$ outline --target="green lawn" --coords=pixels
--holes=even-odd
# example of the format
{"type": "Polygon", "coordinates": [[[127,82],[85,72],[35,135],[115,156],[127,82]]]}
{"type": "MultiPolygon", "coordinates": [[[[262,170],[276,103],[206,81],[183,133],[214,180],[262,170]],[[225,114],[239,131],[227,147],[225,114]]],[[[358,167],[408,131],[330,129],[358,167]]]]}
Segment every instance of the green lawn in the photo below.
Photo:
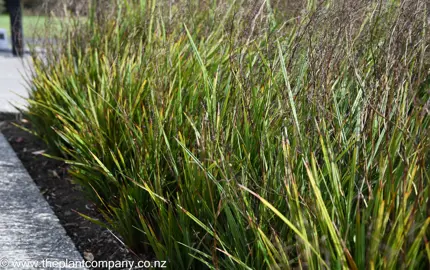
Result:
{"type": "MultiPolygon", "coordinates": [[[[24,37],[27,38],[33,38],[46,35],[46,31],[44,31],[46,23],[48,19],[47,17],[41,16],[23,16],[23,25],[24,37]]],[[[8,35],[10,38],[10,19],[8,15],[0,15],[0,28],[3,28],[8,30],[8,35]]],[[[57,19],[53,19],[53,22],[59,26],[59,23],[57,19]]],[[[51,25],[53,24],[48,24],[51,25]]]]}

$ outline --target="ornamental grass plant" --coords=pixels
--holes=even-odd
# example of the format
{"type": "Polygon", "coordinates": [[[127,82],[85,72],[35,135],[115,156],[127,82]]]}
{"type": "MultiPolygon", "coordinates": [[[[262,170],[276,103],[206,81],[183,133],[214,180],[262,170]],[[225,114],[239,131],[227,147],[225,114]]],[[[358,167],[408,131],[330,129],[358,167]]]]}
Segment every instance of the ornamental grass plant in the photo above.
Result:
{"type": "Polygon", "coordinates": [[[104,217],[103,221],[85,217],[115,231],[133,251],[153,253],[158,260],[167,260],[171,269],[427,269],[430,261],[429,231],[430,216],[429,184],[430,176],[430,79],[428,6],[425,0],[394,0],[290,1],[242,1],[228,0],[194,1],[117,0],[113,1],[94,1],[89,6],[88,18],[64,25],[61,33],[43,56],[33,55],[34,69],[27,115],[36,133],[50,146],[51,157],[64,160],[71,165],[69,173],[75,182],[79,183],[104,217]]]}

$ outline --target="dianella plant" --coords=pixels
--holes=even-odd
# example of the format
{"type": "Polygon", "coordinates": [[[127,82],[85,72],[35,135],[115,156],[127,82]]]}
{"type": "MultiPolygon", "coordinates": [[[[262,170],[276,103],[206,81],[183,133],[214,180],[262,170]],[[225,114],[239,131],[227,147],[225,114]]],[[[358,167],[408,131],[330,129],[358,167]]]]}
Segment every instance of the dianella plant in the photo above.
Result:
{"type": "Polygon", "coordinates": [[[64,160],[71,166],[69,172],[74,181],[81,185],[103,215],[103,221],[85,217],[118,233],[132,251],[153,254],[158,260],[167,260],[170,269],[428,269],[430,262],[429,230],[430,216],[429,186],[430,174],[430,69],[428,3],[423,0],[260,1],[230,0],[188,1],[118,0],[89,2],[87,17],[68,21],[43,56],[35,55],[27,116],[35,132],[50,146],[50,157],[64,160]]]}

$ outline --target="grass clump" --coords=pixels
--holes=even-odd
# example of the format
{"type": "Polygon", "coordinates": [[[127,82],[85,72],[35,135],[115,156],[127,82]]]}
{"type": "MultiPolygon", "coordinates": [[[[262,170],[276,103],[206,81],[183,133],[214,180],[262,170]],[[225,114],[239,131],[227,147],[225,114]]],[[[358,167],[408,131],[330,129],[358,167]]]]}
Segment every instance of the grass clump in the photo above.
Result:
{"type": "Polygon", "coordinates": [[[68,25],[61,34],[65,37],[51,46],[45,59],[34,57],[35,70],[30,95],[28,116],[34,125],[36,133],[44,139],[55,153],[72,165],[70,172],[76,182],[80,183],[105,217],[106,225],[121,235],[127,244],[136,251],[152,251],[159,260],[167,260],[173,269],[287,269],[291,268],[370,269],[424,268],[429,265],[430,249],[428,244],[430,215],[429,188],[429,88],[430,80],[428,56],[429,34],[425,1],[317,1],[297,2],[295,11],[281,2],[261,1],[256,4],[245,1],[183,1],[169,2],[142,0],[112,2],[107,10],[91,4],[88,20],[68,25]]]}

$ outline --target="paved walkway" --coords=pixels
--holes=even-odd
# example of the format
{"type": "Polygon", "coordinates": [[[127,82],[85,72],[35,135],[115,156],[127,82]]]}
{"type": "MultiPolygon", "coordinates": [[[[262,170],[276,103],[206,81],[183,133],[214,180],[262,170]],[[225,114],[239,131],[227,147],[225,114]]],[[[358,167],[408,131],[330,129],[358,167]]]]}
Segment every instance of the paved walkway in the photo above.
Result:
{"type": "Polygon", "coordinates": [[[39,263],[46,260],[45,267],[42,265],[41,269],[55,269],[48,266],[54,266],[56,261],[59,266],[61,262],[72,261],[82,261],[82,257],[76,249],[73,243],[46,201],[41,195],[39,190],[2,134],[0,134],[0,268],[11,269],[33,269],[37,267],[27,267],[19,263],[39,263]]]}
{"type": "Polygon", "coordinates": [[[13,105],[17,106],[21,108],[26,107],[26,101],[21,97],[27,98],[28,94],[26,88],[26,82],[22,75],[24,75],[29,72],[29,68],[31,61],[29,56],[22,58],[13,57],[10,53],[4,52],[0,52],[0,112],[17,112],[13,105]]]}
{"type": "MultiPolygon", "coordinates": [[[[65,267],[65,262],[82,262],[83,259],[50,207],[10,146],[4,136],[0,132],[0,269],[71,269],[71,267],[65,267]]],[[[17,111],[10,103],[24,107],[25,103],[17,95],[27,96],[25,81],[20,75],[26,71],[25,65],[29,58],[19,59],[0,52],[0,113],[16,113],[17,111]]],[[[80,267],[74,269],[85,269],[80,267]]]]}

